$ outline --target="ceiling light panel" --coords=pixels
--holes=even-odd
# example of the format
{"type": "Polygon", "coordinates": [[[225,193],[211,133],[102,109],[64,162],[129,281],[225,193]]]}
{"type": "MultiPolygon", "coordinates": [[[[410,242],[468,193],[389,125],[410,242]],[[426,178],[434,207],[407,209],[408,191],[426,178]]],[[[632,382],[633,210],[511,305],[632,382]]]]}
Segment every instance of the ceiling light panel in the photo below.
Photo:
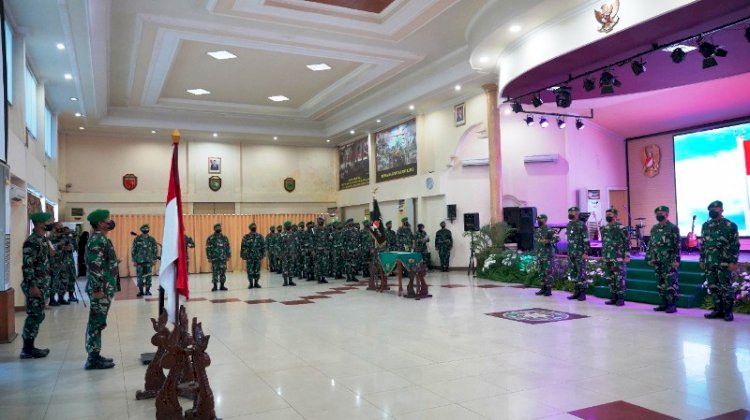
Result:
{"type": "Polygon", "coordinates": [[[222,51],[216,51],[208,52],[207,54],[212,57],[218,60],[223,60],[237,58],[237,56],[230,52],[225,50],[220,50],[222,51]]]}
{"type": "Polygon", "coordinates": [[[281,95],[274,95],[276,96],[272,96],[268,97],[268,99],[275,102],[279,102],[288,101],[289,99],[288,97],[281,95]]]}
{"type": "Polygon", "coordinates": [[[317,64],[310,64],[306,66],[309,69],[313,71],[324,71],[329,70],[332,68],[330,66],[324,63],[321,63],[317,64]]]}
{"type": "Polygon", "coordinates": [[[206,95],[211,93],[210,91],[200,88],[196,88],[198,89],[189,89],[185,91],[189,93],[190,93],[197,96],[206,95]]]}

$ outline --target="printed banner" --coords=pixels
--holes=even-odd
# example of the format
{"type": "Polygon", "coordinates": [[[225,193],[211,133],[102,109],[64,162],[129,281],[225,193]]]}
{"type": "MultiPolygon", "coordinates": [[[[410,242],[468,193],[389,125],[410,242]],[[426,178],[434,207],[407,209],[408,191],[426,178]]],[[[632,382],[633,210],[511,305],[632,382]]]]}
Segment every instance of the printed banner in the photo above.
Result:
{"type": "Polygon", "coordinates": [[[412,176],[417,174],[416,120],[412,120],[379,132],[375,134],[376,156],[376,181],[378,182],[412,176]]]}
{"type": "Polygon", "coordinates": [[[340,167],[339,174],[339,188],[342,190],[369,185],[369,151],[367,138],[363,138],[339,147],[339,163],[340,167]]]}

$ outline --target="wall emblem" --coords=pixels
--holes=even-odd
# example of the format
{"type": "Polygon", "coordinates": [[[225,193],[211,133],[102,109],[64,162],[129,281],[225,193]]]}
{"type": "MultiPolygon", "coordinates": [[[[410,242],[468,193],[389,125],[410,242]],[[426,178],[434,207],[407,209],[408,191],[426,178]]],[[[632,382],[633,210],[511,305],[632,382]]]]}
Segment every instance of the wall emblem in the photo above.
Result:
{"type": "Polygon", "coordinates": [[[284,188],[286,191],[290,193],[294,191],[296,187],[296,182],[294,178],[289,177],[284,179],[284,188]]]}
{"type": "Polygon", "coordinates": [[[599,9],[594,11],[596,19],[602,26],[597,30],[602,33],[607,33],[611,32],[620,20],[618,16],[620,5],[619,0],[615,0],[609,3],[603,3],[599,9]]]}
{"type": "Polygon", "coordinates": [[[131,191],[135,189],[137,187],[138,183],[138,177],[133,174],[127,174],[123,176],[122,181],[123,186],[126,190],[131,191]]]}
{"type": "Polygon", "coordinates": [[[216,192],[217,191],[221,188],[222,184],[222,179],[218,176],[211,176],[209,179],[209,187],[212,191],[216,192]]]}
{"type": "Polygon", "coordinates": [[[643,147],[641,155],[641,159],[643,166],[643,171],[645,176],[650,177],[654,177],[659,174],[660,164],[660,149],[658,145],[654,144],[643,147]]]}

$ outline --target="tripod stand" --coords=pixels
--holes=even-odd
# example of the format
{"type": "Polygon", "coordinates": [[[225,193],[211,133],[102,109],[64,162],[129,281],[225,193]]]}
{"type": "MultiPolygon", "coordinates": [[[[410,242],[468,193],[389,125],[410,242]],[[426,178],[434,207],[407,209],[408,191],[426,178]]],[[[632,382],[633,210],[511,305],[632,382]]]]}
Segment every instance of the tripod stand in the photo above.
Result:
{"type": "Polygon", "coordinates": [[[471,235],[470,246],[470,254],[468,267],[467,274],[469,276],[475,276],[476,271],[475,258],[475,245],[474,236],[475,232],[473,231],[469,234],[471,235]]]}

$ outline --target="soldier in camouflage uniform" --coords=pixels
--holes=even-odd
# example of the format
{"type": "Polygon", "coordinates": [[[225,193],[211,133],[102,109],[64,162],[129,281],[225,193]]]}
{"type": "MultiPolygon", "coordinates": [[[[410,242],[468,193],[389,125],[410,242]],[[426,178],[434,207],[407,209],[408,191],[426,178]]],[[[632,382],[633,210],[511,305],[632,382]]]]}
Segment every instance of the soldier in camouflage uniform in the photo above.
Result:
{"type": "Polygon", "coordinates": [[[79,302],[75,295],[75,283],[76,279],[75,262],[73,255],[75,244],[75,237],[72,231],[66,225],[63,229],[63,237],[61,244],[62,262],[63,266],[60,279],[60,288],[58,292],[58,302],[61,304],[69,304],[69,302],[79,302]],[[68,294],[68,301],[66,302],[63,296],[66,291],[68,294]]]}
{"type": "Polygon", "coordinates": [[[311,222],[304,223],[300,220],[295,231],[295,227],[292,228],[293,232],[296,237],[297,257],[296,276],[301,279],[306,278],[311,281],[313,276],[312,249],[312,227],[315,225],[311,222]]]}
{"type": "Polygon", "coordinates": [[[566,227],[568,268],[568,279],[574,283],[575,289],[574,295],[568,296],[568,300],[574,300],[585,301],[588,284],[586,277],[586,259],[588,258],[589,244],[588,232],[584,222],[580,220],[580,209],[574,206],[568,209],[568,217],[569,221],[566,227]]]}
{"type": "Polygon", "coordinates": [[[616,220],[618,213],[617,208],[611,208],[606,211],[606,218],[607,224],[601,228],[602,248],[602,260],[604,272],[604,276],[607,280],[612,294],[611,299],[604,304],[610,305],[623,306],[626,289],[626,265],[630,260],[628,252],[629,248],[628,236],[622,225],[616,220]]]}
{"type": "Polygon", "coordinates": [[[415,233],[414,246],[414,251],[420,253],[427,269],[431,268],[430,254],[429,254],[427,245],[430,240],[429,236],[424,230],[424,225],[420,223],[417,226],[417,232],[415,233]]]}
{"type": "Polygon", "coordinates": [[[451,230],[446,229],[446,223],[441,220],[440,229],[436,233],[435,245],[439,255],[440,261],[441,271],[446,272],[449,270],[450,251],[451,251],[453,243],[451,230]]]}
{"type": "Polygon", "coordinates": [[[226,279],[227,261],[231,256],[231,250],[229,241],[226,235],[222,234],[222,225],[218,223],[214,225],[214,233],[208,237],[206,244],[206,255],[212,266],[212,282],[213,286],[211,291],[215,291],[220,290],[224,291],[228,290],[225,286],[226,279]],[[220,283],[220,288],[217,289],[217,282],[220,283]]]}
{"type": "Polygon", "coordinates": [[[343,229],[343,225],[338,221],[333,222],[334,230],[333,237],[332,260],[332,269],[334,278],[339,279],[343,278],[344,271],[344,263],[346,259],[344,252],[345,247],[344,244],[345,231],[343,229]]]}
{"type": "Polygon", "coordinates": [[[658,291],[662,302],[654,310],[669,313],[676,313],[676,303],[679,296],[678,268],[680,263],[680,235],[679,228],[668,220],[669,210],[668,206],[660,206],[655,209],[655,213],[658,223],[651,228],[650,237],[646,258],[648,264],[654,267],[658,291]]]}
{"type": "Polygon", "coordinates": [[[402,226],[396,231],[397,239],[397,245],[398,251],[405,252],[403,251],[410,252],[414,250],[414,235],[412,231],[407,217],[401,218],[402,226]]]}
{"type": "Polygon", "coordinates": [[[85,348],[88,354],[85,369],[109,369],[115,366],[113,360],[100,355],[101,347],[101,332],[107,325],[107,316],[115,294],[118,274],[118,260],[112,243],[107,237],[108,232],[115,228],[115,223],[110,218],[109,210],[98,209],[89,214],[87,219],[91,224],[93,232],[86,245],[87,279],[86,291],[89,295],[90,305],[89,319],[87,324],[85,348]]]}
{"type": "Polygon", "coordinates": [[[260,273],[260,264],[265,252],[265,245],[263,236],[257,232],[257,227],[254,222],[249,225],[250,232],[243,237],[241,244],[241,258],[246,260],[246,268],[249,285],[247,289],[256,288],[262,288],[259,283],[260,273]]]}
{"type": "Polygon", "coordinates": [[[23,348],[20,354],[21,359],[46,357],[49,353],[49,349],[39,349],[34,347],[34,342],[38,334],[39,327],[45,318],[44,309],[46,298],[50,284],[50,268],[49,263],[51,246],[46,235],[54,226],[51,213],[35,213],[30,216],[33,227],[33,231],[23,244],[22,280],[21,287],[26,299],[26,318],[22,332],[23,348]]]}
{"type": "Polygon", "coordinates": [[[329,234],[324,225],[324,219],[321,217],[317,217],[317,226],[313,229],[312,236],[312,245],[314,264],[314,278],[320,283],[327,283],[325,276],[327,269],[326,264],[328,260],[327,251],[327,243],[329,234]]]}
{"type": "Polygon", "coordinates": [[[284,281],[283,286],[297,286],[293,281],[296,265],[298,249],[297,243],[297,237],[292,228],[297,226],[290,221],[285,221],[283,227],[284,227],[284,231],[280,238],[279,242],[281,247],[281,251],[282,273],[284,281]]]}
{"type": "Polygon", "coordinates": [[[326,229],[328,234],[327,238],[326,247],[326,251],[327,259],[325,264],[327,269],[326,270],[326,275],[329,277],[334,277],[334,253],[335,255],[334,248],[335,237],[336,230],[335,230],[332,222],[326,225],[326,229]]]}
{"type": "Polygon", "coordinates": [[[275,226],[270,226],[270,232],[266,235],[265,242],[266,247],[267,251],[268,263],[268,268],[269,272],[273,272],[277,271],[276,266],[276,245],[277,235],[276,231],[275,226]]]}
{"type": "Polygon", "coordinates": [[[722,318],[726,321],[732,321],[735,296],[735,291],[732,285],[732,275],[736,271],[739,254],[739,243],[738,228],[735,223],[723,217],[723,203],[717,200],[711,203],[708,207],[710,219],[703,224],[701,233],[702,243],[700,254],[700,266],[704,270],[709,289],[714,303],[714,309],[710,313],[703,315],[708,319],[722,318]]]}
{"type": "Polygon", "coordinates": [[[342,237],[342,247],[345,253],[344,260],[344,271],[347,282],[352,281],[350,282],[359,281],[356,277],[357,272],[361,263],[360,248],[360,234],[356,229],[352,218],[346,221],[346,227],[343,232],[342,237]]]}
{"type": "Polygon", "coordinates": [[[398,238],[396,232],[392,228],[392,221],[386,221],[386,240],[387,244],[386,247],[387,251],[401,251],[398,246],[398,238]]]}
{"type": "Polygon", "coordinates": [[[56,295],[61,288],[64,264],[63,259],[62,252],[63,228],[62,223],[58,221],[53,225],[53,229],[47,237],[49,243],[54,252],[50,254],[49,261],[50,271],[49,300],[48,305],[52,307],[62,304],[70,304],[64,299],[64,295],[60,297],[61,302],[56,299],[56,295]]]}
{"type": "MultiPolygon", "coordinates": [[[[368,218],[362,221],[363,229],[360,231],[356,226],[354,231],[359,238],[359,243],[358,250],[360,261],[360,266],[363,277],[370,277],[370,266],[374,245],[373,240],[370,234],[371,222],[368,218]]],[[[358,270],[356,266],[354,269],[355,275],[358,270]]]]}
{"type": "Polygon", "coordinates": [[[131,251],[131,261],[136,265],[137,281],[137,285],[139,290],[138,297],[146,295],[152,295],[150,289],[152,285],[152,276],[153,266],[158,257],[158,251],[156,239],[149,235],[150,227],[148,224],[143,224],[140,228],[141,234],[134,239],[131,251]]]}
{"type": "Polygon", "coordinates": [[[534,239],[535,239],[536,261],[541,283],[541,287],[539,291],[535,293],[536,295],[551,296],[553,278],[551,274],[551,268],[554,261],[554,248],[557,238],[554,231],[547,226],[548,215],[541,214],[537,216],[538,227],[535,232],[534,239]]]}

